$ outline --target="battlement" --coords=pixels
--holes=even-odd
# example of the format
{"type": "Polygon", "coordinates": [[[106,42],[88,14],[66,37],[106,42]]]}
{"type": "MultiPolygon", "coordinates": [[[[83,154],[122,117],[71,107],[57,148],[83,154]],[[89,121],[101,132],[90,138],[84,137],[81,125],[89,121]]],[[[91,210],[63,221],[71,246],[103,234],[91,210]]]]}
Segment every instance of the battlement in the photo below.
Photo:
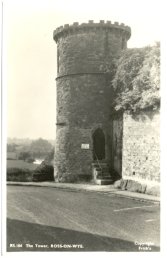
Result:
{"type": "Polygon", "coordinates": [[[127,40],[130,38],[131,34],[131,28],[128,26],[124,25],[124,23],[120,23],[120,24],[117,22],[111,23],[113,22],[109,21],[100,20],[100,22],[95,24],[93,20],[89,20],[88,23],[84,23],[80,24],[78,22],[74,22],[72,25],[66,24],[63,26],[58,27],[53,33],[53,37],[56,42],[62,35],[67,34],[74,33],[78,31],[90,31],[92,28],[92,30],[105,29],[111,30],[116,29],[123,31],[126,35],[127,40]]]}

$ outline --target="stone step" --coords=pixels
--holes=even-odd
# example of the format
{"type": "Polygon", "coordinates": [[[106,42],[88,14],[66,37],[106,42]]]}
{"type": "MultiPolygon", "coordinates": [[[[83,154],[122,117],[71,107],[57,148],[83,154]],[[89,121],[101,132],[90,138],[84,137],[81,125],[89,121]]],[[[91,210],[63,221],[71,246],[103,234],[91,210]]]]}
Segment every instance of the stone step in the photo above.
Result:
{"type": "Polygon", "coordinates": [[[94,182],[95,184],[100,185],[109,185],[113,183],[113,180],[111,179],[95,179],[94,182]]]}
{"type": "Polygon", "coordinates": [[[101,174],[101,177],[104,177],[102,178],[106,177],[111,178],[111,175],[109,174],[101,174]]]}
{"type": "Polygon", "coordinates": [[[101,176],[97,176],[96,180],[97,179],[99,179],[103,180],[107,179],[112,180],[111,176],[103,176],[105,177],[101,176]]]}
{"type": "Polygon", "coordinates": [[[99,161],[95,160],[91,163],[107,163],[107,161],[105,160],[97,160],[99,161]]]}
{"type": "Polygon", "coordinates": [[[97,171],[98,170],[94,170],[94,174],[98,174],[97,175],[101,174],[106,175],[110,175],[109,171],[105,171],[101,170],[97,171]]]}
{"type": "Polygon", "coordinates": [[[108,173],[104,173],[100,172],[98,173],[96,173],[96,178],[97,176],[106,177],[110,177],[112,176],[108,173]]]}
{"type": "Polygon", "coordinates": [[[103,169],[97,168],[99,169],[96,169],[94,170],[98,172],[109,173],[109,169],[103,169]]]}
{"type": "Polygon", "coordinates": [[[96,174],[110,175],[109,171],[105,171],[101,170],[97,171],[96,169],[96,174]]]}
{"type": "Polygon", "coordinates": [[[103,164],[103,166],[99,165],[101,166],[98,165],[94,166],[93,164],[92,168],[99,168],[104,169],[102,168],[107,169],[110,167],[107,165],[104,166],[103,164]]]}
{"type": "Polygon", "coordinates": [[[100,162],[100,164],[97,162],[93,162],[92,165],[94,181],[95,184],[103,185],[104,184],[109,184],[113,183],[113,181],[109,172],[109,167],[107,162],[103,161],[104,162],[100,162]]]}
{"type": "Polygon", "coordinates": [[[100,164],[96,163],[97,164],[92,164],[93,167],[108,167],[108,164],[102,163],[104,164],[100,164]]]}
{"type": "Polygon", "coordinates": [[[103,179],[107,179],[105,178],[109,179],[112,179],[110,175],[105,176],[101,175],[97,175],[96,178],[103,179]]]}

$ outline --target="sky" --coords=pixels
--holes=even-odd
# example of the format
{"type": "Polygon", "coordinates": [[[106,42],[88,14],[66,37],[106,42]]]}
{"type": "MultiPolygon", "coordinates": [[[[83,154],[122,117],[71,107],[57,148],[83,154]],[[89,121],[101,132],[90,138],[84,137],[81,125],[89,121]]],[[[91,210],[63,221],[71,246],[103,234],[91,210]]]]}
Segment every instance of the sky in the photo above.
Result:
{"type": "Polygon", "coordinates": [[[8,137],[27,138],[35,139],[41,137],[47,139],[55,139],[56,133],[56,84],[55,80],[57,67],[56,66],[56,44],[53,39],[53,30],[64,24],[76,22],[82,23],[92,19],[96,22],[100,20],[110,20],[114,22],[124,23],[131,27],[132,33],[131,39],[128,42],[128,47],[142,47],[161,40],[162,8],[161,4],[163,0],[105,0],[101,1],[95,0],[46,0],[42,1],[34,0],[24,0],[20,1],[10,0],[3,1],[4,53],[4,67],[5,73],[3,86],[6,92],[7,135],[8,137]]]}

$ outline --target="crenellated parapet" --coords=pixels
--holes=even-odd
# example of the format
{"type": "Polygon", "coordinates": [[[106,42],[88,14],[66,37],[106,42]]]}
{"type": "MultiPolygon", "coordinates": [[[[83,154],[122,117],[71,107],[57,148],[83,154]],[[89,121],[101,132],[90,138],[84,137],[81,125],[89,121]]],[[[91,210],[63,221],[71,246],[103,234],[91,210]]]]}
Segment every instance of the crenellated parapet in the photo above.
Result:
{"type": "Polygon", "coordinates": [[[99,23],[95,23],[93,20],[89,20],[89,22],[80,24],[78,22],[74,22],[72,25],[66,24],[63,26],[58,27],[55,31],[54,29],[53,37],[56,42],[57,42],[59,38],[65,35],[73,34],[79,32],[85,31],[85,32],[101,30],[102,29],[111,31],[115,30],[119,30],[121,32],[125,35],[127,40],[130,38],[131,34],[131,28],[123,23],[120,23],[120,24],[117,22],[112,23],[111,21],[106,21],[102,20],[101,19],[99,23]]]}

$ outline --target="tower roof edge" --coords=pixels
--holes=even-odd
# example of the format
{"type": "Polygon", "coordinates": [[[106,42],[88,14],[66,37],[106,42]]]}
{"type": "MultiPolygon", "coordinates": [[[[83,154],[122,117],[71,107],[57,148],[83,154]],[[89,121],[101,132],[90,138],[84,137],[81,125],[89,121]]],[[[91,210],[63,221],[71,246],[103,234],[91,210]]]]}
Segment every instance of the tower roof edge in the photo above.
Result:
{"type": "Polygon", "coordinates": [[[124,25],[124,23],[118,24],[120,23],[116,22],[112,23],[111,21],[106,21],[102,20],[101,19],[99,23],[95,23],[93,20],[89,20],[88,23],[84,23],[80,24],[78,22],[74,22],[72,25],[66,24],[57,28],[54,30],[53,35],[54,40],[57,42],[57,41],[64,33],[68,33],[80,30],[86,30],[90,31],[92,29],[112,29],[116,29],[121,30],[125,32],[127,36],[127,39],[129,39],[131,35],[131,28],[128,26],[124,25]]]}

